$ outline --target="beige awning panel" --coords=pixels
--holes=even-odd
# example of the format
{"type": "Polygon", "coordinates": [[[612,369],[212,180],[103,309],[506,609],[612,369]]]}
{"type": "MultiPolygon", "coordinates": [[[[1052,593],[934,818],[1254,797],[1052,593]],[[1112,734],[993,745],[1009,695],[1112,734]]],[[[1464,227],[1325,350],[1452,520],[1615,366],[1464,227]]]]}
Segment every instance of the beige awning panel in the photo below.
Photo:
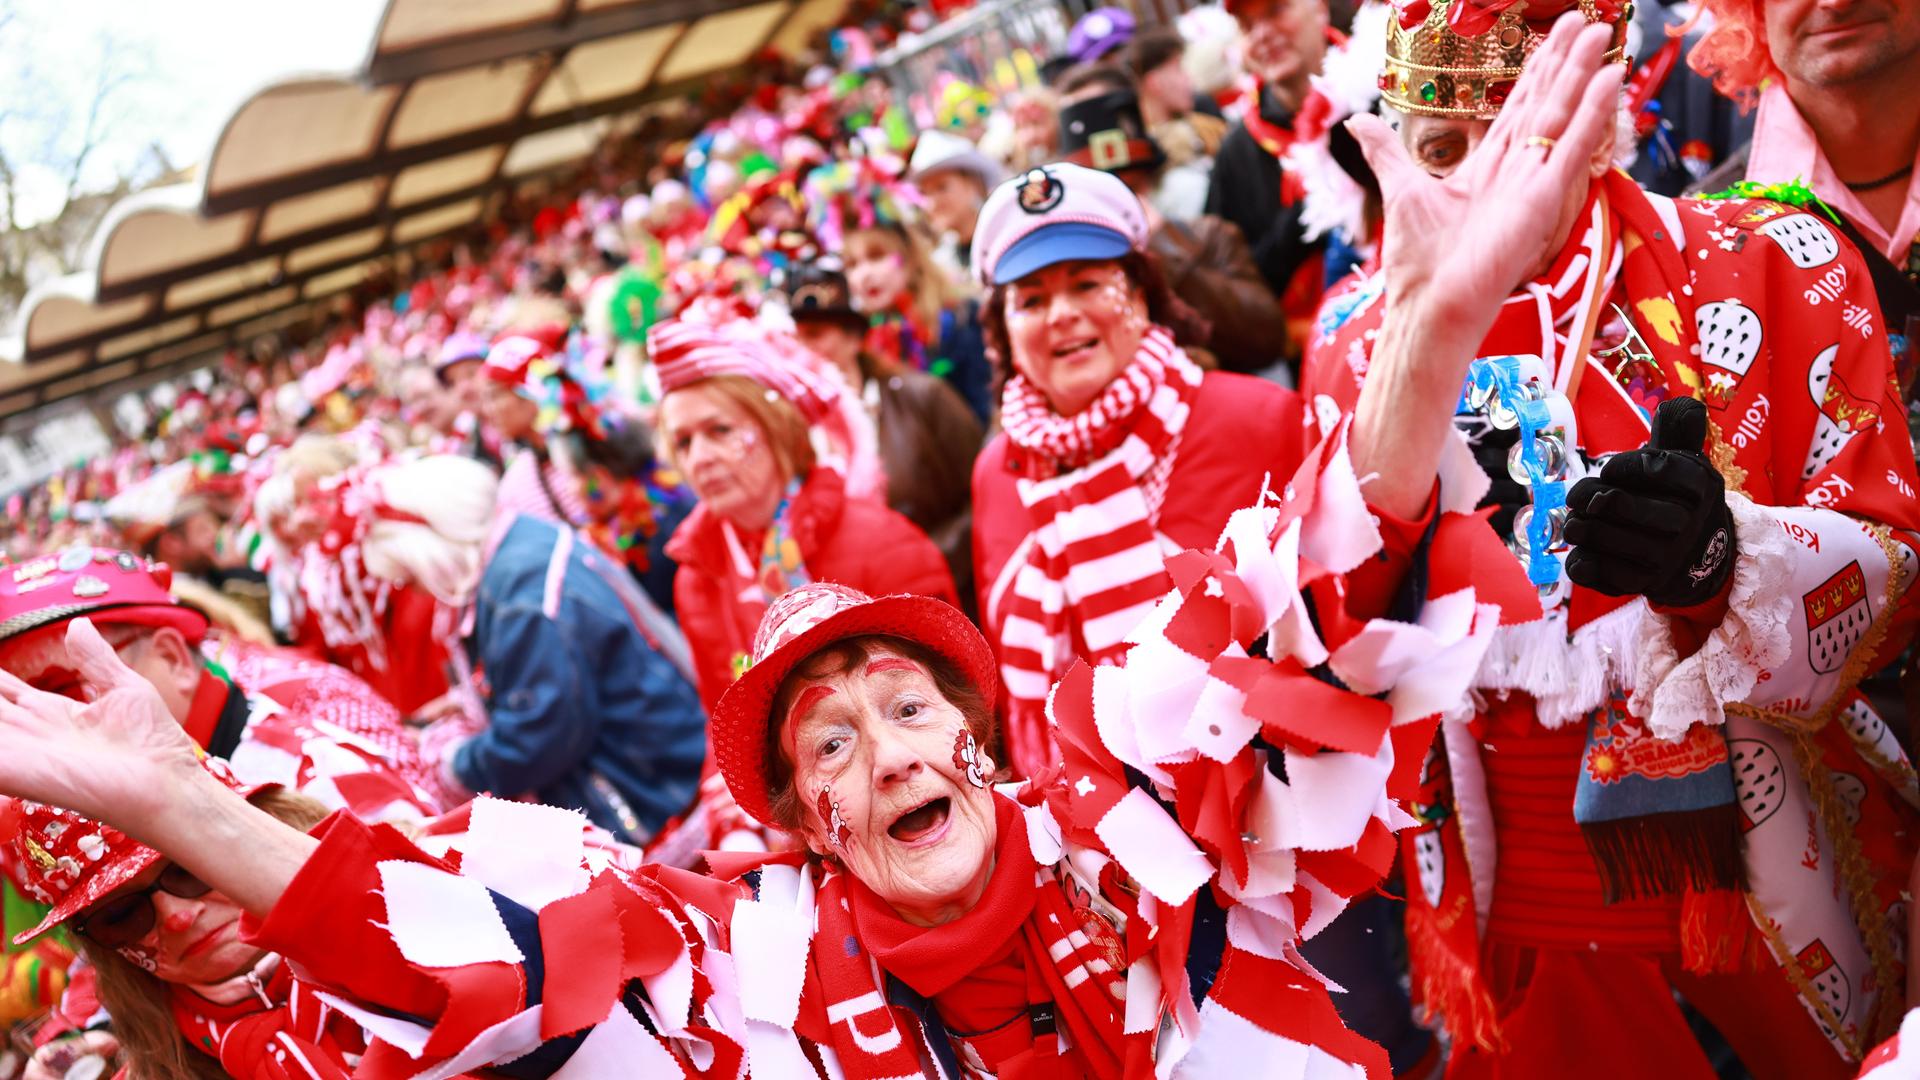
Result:
{"type": "Polygon", "coordinates": [[[390,252],[437,239],[481,220],[502,188],[528,186],[587,157],[627,116],[654,101],[692,100],[705,80],[739,68],[765,47],[792,53],[843,16],[849,0],[389,0],[360,70],[294,75],[275,80],[248,97],[229,118],[195,182],[142,192],[116,203],[95,234],[87,269],[36,289],[23,304],[9,338],[0,338],[0,417],[117,378],[144,374],[300,321],[306,313],[378,272],[390,252]]]}

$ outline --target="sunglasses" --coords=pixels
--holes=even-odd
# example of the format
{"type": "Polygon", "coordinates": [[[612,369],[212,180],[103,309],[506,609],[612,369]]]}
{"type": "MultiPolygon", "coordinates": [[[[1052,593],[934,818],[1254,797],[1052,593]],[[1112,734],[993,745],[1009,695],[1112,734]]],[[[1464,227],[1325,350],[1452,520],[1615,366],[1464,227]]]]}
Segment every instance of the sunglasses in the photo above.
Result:
{"type": "Polygon", "coordinates": [[[116,948],[134,944],[146,937],[156,924],[157,914],[152,901],[153,892],[160,891],[181,899],[197,899],[211,891],[211,887],[177,865],[169,864],[151,886],[102,902],[72,925],[75,932],[103,946],[116,948]]]}

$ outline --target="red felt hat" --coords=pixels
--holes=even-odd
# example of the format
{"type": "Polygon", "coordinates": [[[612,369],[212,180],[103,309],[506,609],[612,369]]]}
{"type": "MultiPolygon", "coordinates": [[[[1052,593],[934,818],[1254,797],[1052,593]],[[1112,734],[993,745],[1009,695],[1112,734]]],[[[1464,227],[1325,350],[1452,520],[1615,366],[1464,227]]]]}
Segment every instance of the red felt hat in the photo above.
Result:
{"type": "Polygon", "coordinates": [[[84,614],[96,622],[175,627],[191,641],[198,642],[208,627],[203,615],[180,604],[169,592],[172,576],[171,568],[124,551],[81,545],[0,568],[0,641],[84,614]]]}
{"type": "MultiPolygon", "coordinates": [[[[67,810],[20,799],[0,808],[0,818],[8,819],[0,829],[18,867],[19,883],[29,897],[52,908],[38,925],[14,936],[13,944],[21,945],[72,918],[164,859],[162,854],[112,828],[67,810]]],[[[248,799],[258,792],[279,784],[246,785],[218,758],[202,757],[202,765],[230,788],[248,799]]]]}
{"type": "Polygon", "coordinates": [[[923,645],[951,662],[992,701],[997,689],[996,664],[987,642],[966,615],[944,601],[914,594],[872,598],[856,590],[832,583],[812,583],[787,592],[772,603],[758,627],[749,668],[722,696],[711,719],[709,733],[717,765],[739,807],[762,823],[774,824],[765,756],[773,700],[788,673],[807,657],[839,640],[869,635],[888,635],[923,645]]]}

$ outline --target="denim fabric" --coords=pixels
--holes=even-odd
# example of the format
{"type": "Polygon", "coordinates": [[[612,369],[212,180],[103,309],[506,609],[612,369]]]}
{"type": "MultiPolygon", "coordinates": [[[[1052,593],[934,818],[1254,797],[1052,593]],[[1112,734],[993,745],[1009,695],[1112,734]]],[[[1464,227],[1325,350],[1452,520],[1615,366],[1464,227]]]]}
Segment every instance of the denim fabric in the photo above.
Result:
{"type": "Polygon", "coordinates": [[[508,529],[482,574],[468,651],[488,689],[489,727],[457,752],[453,771],[468,788],[507,797],[531,794],[545,803],[576,808],[624,841],[642,843],[693,802],[706,750],[705,717],[693,686],[640,628],[607,575],[624,573],[580,539],[572,544],[559,585],[557,618],[544,612],[550,567],[562,532],[552,523],[522,517],[508,529]]]}

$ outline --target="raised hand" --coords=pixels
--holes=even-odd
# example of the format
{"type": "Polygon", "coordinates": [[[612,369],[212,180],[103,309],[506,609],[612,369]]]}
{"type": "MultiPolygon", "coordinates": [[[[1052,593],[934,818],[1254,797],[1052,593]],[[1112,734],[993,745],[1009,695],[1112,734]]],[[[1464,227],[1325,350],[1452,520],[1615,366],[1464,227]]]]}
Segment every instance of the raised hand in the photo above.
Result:
{"type": "Polygon", "coordinates": [[[1550,249],[1562,226],[1568,192],[1585,190],[1594,153],[1615,121],[1622,68],[1601,63],[1613,31],[1603,24],[1586,25],[1580,12],[1563,14],[1535,54],[1482,141],[1450,176],[1437,179],[1413,161],[1394,131],[1380,118],[1366,114],[1348,122],[1381,186],[1384,217],[1382,261],[1390,291],[1443,287],[1457,314],[1483,314],[1490,325],[1495,308],[1555,254],[1550,249]]]}
{"type": "Polygon", "coordinates": [[[1382,254],[1387,309],[1359,400],[1351,440],[1352,461],[1362,476],[1373,476],[1366,489],[1369,505],[1400,517],[1416,518],[1429,501],[1445,442],[1453,437],[1452,415],[1466,372],[1504,300],[1549,261],[1566,230],[1568,209],[1588,187],[1593,156],[1616,117],[1621,71],[1602,62],[1612,32],[1604,25],[1584,26],[1581,14],[1571,11],[1555,23],[1481,143],[1450,176],[1437,179],[1414,162],[1390,128],[1375,116],[1347,121],[1380,183],[1385,218],[1382,254]]]}
{"type": "Polygon", "coordinates": [[[128,826],[162,808],[175,779],[199,775],[198,750],[174,718],[155,687],[127,666],[87,619],[73,619],[69,623],[65,642],[71,667],[79,673],[90,700],[85,703],[36,689],[9,673],[0,670],[0,793],[68,808],[138,835],[141,829],[128,826]]]}

